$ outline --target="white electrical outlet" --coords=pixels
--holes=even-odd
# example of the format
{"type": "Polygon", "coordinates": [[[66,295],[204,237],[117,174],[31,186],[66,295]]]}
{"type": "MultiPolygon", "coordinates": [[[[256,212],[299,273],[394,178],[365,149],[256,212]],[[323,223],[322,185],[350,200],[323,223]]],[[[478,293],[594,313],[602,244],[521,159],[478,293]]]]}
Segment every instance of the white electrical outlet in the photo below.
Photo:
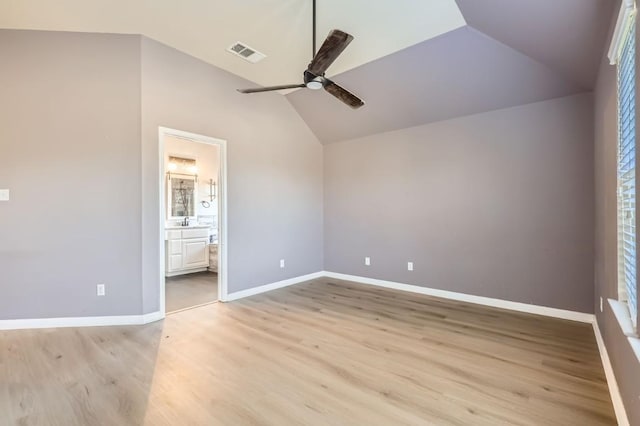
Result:
{"type": "Polygon", "coordinates": [[[280,261],[280,268],[285,268],[285,261],[286,260],[282,259],[280,261]]]}
{"type": "Polygon", "coordinates": [[[603,312],[603,299],[604,298],[600,297],[600,312],[603,312]]]}
{"type": "Polygon", "coordinates": [[[370,266],[371,262],[370,257],[365,257],[365,264],[366,266],[370,266]]]}
{"type": "Polygon", "coordinates": [[[97,296],[105,296],[105,284],[97,284],[97,296]]]}
{"type": "Polygon", "coordinates": [[[413,262],[409,262],[408,261],[407,266],[408,271],[413,271],[414,267],[413,262]]]}
{"type": "Polygon", "coordinates": [[[0,201],[9,201],[10,199],[10,190],[8,189],[0,189],[0,201]]]}

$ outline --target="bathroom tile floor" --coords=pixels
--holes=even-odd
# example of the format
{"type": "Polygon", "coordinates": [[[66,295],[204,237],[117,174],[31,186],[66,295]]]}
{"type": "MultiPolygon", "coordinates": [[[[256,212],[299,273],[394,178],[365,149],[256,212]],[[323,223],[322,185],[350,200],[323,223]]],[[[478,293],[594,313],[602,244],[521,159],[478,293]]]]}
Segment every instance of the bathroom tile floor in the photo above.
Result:
{"type": "Polygon", "coordinates": [[[166,300],[166,312],[169,313],[218,300],[218,277],[216,273],[210,272],[195,273],[166,278],[165,294],[166,300]]]}

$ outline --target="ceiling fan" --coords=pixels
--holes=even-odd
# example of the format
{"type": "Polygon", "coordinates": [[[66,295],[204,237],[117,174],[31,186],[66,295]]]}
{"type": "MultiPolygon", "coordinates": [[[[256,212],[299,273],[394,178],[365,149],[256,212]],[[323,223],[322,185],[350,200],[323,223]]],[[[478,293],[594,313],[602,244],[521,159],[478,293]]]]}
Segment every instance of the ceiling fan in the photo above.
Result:
{"type": "Polygon", "coordinates": [[[274,86],[258,88],[238,89],[239,92],[247,94],[297,88],[306,88],[314,90],[323,89],[338,99],[354,109],[361,108],[365,102],[355,95],[325,77],[325,72],[344,50],[349,44],[353,40],[353,36],[342,31],[335,29],[331,31],[317,53],[316,52],[316,0],[313,0],[313,37],[312,46],[313,52],[312,59],[306,70],[304,71],[303,78],[304,83],[274,86]]]}

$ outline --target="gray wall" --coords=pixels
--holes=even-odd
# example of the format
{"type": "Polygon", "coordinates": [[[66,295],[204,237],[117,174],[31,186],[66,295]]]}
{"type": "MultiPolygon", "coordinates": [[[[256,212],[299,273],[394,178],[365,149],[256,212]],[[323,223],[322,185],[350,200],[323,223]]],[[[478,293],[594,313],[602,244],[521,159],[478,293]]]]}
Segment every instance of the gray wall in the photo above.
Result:
{"type": "Polygon", "coordinates": [[[142,200],[142,224],[144,303],[144,312],[157,311],[159,268],[157,252],[160,243],[157,230],[159,202],[157,185],[158,173],[158,152],[157,130],[160,125],[228,140],[228,202],[229,232],[228,255],[229,291],[233,292],[322,270],[322,146],[287,100],[279,94],[241,95],[235,88],[254,86],[247,81],[149,39],[142,38],[142,169],[143,177],[142,200]],[[278,261],[286,259],[286,269],[280,269],[278,261]]]}
{"type": "Polygon", "coordinates": [[[631,425],[640,424],[640,366],[606,299],[617,299],[617,201],[616,197],[617,175],[617,139],[616,70],[614,66],[609,65],[608,59],[603,55],[595,93],[595,249],[595,310],[597,318],[626,408],[631,425]],[[603,313],[599,309],[599,301],[601,297],[605,300],[603,313]]]}
{"type": "Polygon", "coordinates": [[[139,36],[58,33],[0,30],[0,154],[0,188],[11,189],[11,202],[0,202],[0,319],[113,315],[140,313],[141,307],[140,174],[140,51],[139,36]],[[96,297],[96,283],[107,283],[107,295],[101,299],[96,297]]]}
{"type": "MultiPolygon", "coordinates": [[[[0,30],[0,52],[4,60],[0,71],[0,188],[11,188],[11,202],[0,202],[0,319],[139,314],[158,309],[158,164],[157,125],[167,126],[229,140],[229,285],[232,292],[323,269],[323,192],[322,147],[288,102],[276,94],[241,96],[233,90],[250,83],[152,41],[136,36],[0,30]],[[107,295],[102,299],[95,296],[95,284],[107,283],[107,295]],[[278,269],[279,258],[287,259],[287,269],[278,269]]],[[[615,70],[603,60],[595,95],[595,162],[591,143],[592,101],[586,94],[446,121],[326,146],[324,153],[325,269],[492,297],[592,313],[600,298],[616,298],[616,135],[615,70]],[[593,169],[595,163],[595,299],[593,295],[593,169]],[[372,267],[363,266],[363,256],[372,256],[372,267]],[[415,262],[415,272],[406,272],[406,261],[415,262]]],[[[596,312],[632,425],[640,422],[640,367],[607,304],[604,313],[596,312]]]]}
{"type": "Polygon", "coordinates": [[[325,270],[357,275],[483,296],[585,312],[593,312],[593,216],[592,96],[584,94],[451,120],[324,146],[325,204],[325,270]],[[414,261],[415,271],[407,272],[407,261],[414,261]],[[372,266],[364,266],[364,256],[371,256],[372,266]]]}
{"type": "Polygon", "coordinates": [[[0,55],[3,59],[0,76],[0,188],[11,188],[11,202],[0,202],[0,319],[142,314],[158,310],[159,299],[158,171],[159,161],[157,130],[158,125],[228,139],[229,291],[236,291],[322,270],[322,147],[286,99],[278,94],[242,96],[234,90],[250,83],[154,42],[135,36],[0,30],[0,55]],[[96,297],[96,283],[107,284],[107,296],[96,297]],[[279,269],[280,258],[286,259],[286,269],[279,269]]]}

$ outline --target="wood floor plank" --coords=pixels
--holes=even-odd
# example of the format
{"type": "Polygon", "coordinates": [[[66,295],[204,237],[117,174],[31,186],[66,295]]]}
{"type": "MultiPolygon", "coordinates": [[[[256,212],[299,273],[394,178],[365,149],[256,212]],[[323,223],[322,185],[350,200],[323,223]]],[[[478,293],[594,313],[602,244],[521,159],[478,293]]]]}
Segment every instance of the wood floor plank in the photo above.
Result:
{"type": "Polygon", "coordinates": [[[140,326],[8,331],[0,332],[0,425],[333,425],[614,425],[615,418],[591,325],[514,312],[334,280],[320,279],[226,304],[219,303],[176,313],[161,322],[140,326]]]}

